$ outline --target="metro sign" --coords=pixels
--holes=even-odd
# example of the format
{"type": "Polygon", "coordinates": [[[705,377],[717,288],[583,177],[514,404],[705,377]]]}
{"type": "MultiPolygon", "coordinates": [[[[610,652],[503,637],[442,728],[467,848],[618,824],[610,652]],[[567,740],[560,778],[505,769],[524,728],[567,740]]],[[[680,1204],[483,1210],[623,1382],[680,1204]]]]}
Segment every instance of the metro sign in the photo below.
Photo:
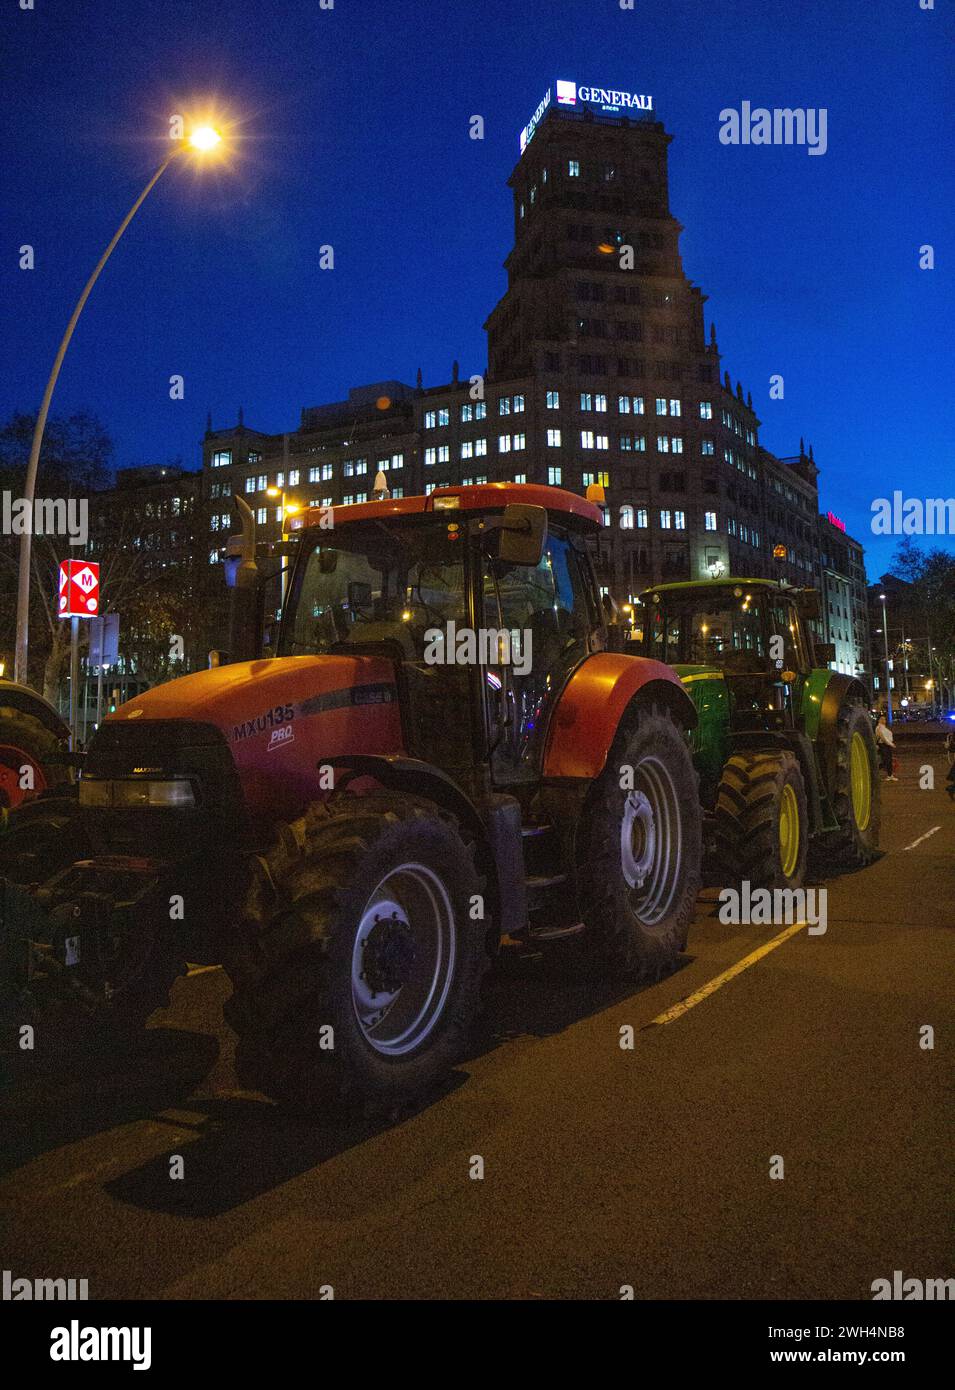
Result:
{"type": "Polygon", "coordinates": [[[62,618],[71,617],[93,617],[99,614],[100,580],[100,563],[71,559],[60,561],[59,572],[58,616],[62,618]]]}

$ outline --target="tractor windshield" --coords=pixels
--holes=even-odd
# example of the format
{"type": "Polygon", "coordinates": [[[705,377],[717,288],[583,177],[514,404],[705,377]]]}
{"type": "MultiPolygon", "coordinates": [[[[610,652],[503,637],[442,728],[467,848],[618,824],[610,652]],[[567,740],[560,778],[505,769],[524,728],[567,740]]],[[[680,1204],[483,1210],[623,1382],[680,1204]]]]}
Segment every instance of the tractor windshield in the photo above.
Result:
{"type": "Polygon", "coordinates": [[[426,632],[450,622],[465,623],[463,530],[450,527],[446,516],[431,518],[416,516],[405,521],[389,518],[387,524],[373,520],[353,523],[321,535],[299,572],[281,642],[283,655],[319,654],[378,643],[397,645],[406,661],[423,659],[426,632]]]}
{"type": "Polygon", "coordinates": [[[695,589],[684,594],[677,592],[661,593],[657,602],[651,601],[649,617],[646,623],[646,654],[669,664],[712,664],[728,669],[765,671],[768,654],[765,639],[768,623],[763,609],[767,599],[758,589],[737,585],[703,591],[695,589]]]}

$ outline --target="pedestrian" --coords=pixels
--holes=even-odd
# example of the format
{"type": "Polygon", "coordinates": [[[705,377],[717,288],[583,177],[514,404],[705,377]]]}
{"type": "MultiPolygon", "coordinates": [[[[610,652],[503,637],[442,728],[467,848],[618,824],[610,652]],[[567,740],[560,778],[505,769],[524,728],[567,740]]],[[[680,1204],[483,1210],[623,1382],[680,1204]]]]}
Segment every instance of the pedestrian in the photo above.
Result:
{"type": "Polygon", "coordinates": [[[944,743],[949,769],[955,766],[955,730],[950,729],[946,735],[944,743]]]}
{"type": "Polygon", "coordinates": [[[894,736],[884,714],[880,714],[875,730],[875,739],[883,769],[886,775],[885,780],[894,782],[898,780],[894,773],[893,764],[895,747],[894,742],[894,736]]]}

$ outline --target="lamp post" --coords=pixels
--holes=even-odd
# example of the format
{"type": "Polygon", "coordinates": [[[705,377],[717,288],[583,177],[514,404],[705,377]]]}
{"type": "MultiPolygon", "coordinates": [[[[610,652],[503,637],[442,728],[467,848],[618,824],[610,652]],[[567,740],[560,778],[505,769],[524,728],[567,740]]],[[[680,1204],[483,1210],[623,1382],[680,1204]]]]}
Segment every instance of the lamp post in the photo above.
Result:
{"type": "Polygon", "coordinates": [[[67,349],[79,318],[93,287],[123,234],[149,193],[175,158],[188,149],[202,153],[213,150],[221,141],[221,135],[210,126],[196,128],[185,140],[176,144],[157,169],[121,223],[90,276],[74,309],[59,347],[48,379],[35,424],[23,493],[27,523],[20,539],[17,602],[16,637],[14,660],[14,680],[26,684],[28,677],[29,605],[33,515],[37,473],[45,426],[53,393],[67,349]]]}
{"type": "Polygon", "coordinates": [[[882,605],[886,684],[887,706],[887,721],[890,726],[893,722],[893,716],[892,695],[887,621],[886,595],[882,592],[879,596],[882,605]]]}
{"type": "MultiPolygon", "coordinates": [[[[285,541],[285,521],[287,516],[294,515],[299,512],[300,508],[297,503],[287,504],[285,491],[275,486],[266,488],[266,496],[280,498],[279,516],[280,524],[280,543],[285,541]]],[[[283,615],[286,601],[289,568],[286,556],[282,555],[282,564],[280,570],[280,602],[283,615]]]]}

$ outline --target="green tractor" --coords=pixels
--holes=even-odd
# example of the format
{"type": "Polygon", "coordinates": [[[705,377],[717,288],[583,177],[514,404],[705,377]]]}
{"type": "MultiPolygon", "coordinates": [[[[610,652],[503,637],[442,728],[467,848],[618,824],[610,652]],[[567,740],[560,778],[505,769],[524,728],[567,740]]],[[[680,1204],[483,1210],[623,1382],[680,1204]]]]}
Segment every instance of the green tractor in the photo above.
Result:
{"type": "Polygon", "coordinates": [[[692,735],[708,840],[723,878],[767,888],[798,888],[804,880],[810,844],[841,867],[859,867],[878,854],[880,795],[876,749],[865,687],[856,677],[834,672],[825,663],[835,656],[830,645],[815,642],[809,623],[819,616],[819,591],[795,588],[766,579],[726,579],[662,584],[643,593],[643,654],[674,666],[696,706],[699,721],[692,735]]]}

